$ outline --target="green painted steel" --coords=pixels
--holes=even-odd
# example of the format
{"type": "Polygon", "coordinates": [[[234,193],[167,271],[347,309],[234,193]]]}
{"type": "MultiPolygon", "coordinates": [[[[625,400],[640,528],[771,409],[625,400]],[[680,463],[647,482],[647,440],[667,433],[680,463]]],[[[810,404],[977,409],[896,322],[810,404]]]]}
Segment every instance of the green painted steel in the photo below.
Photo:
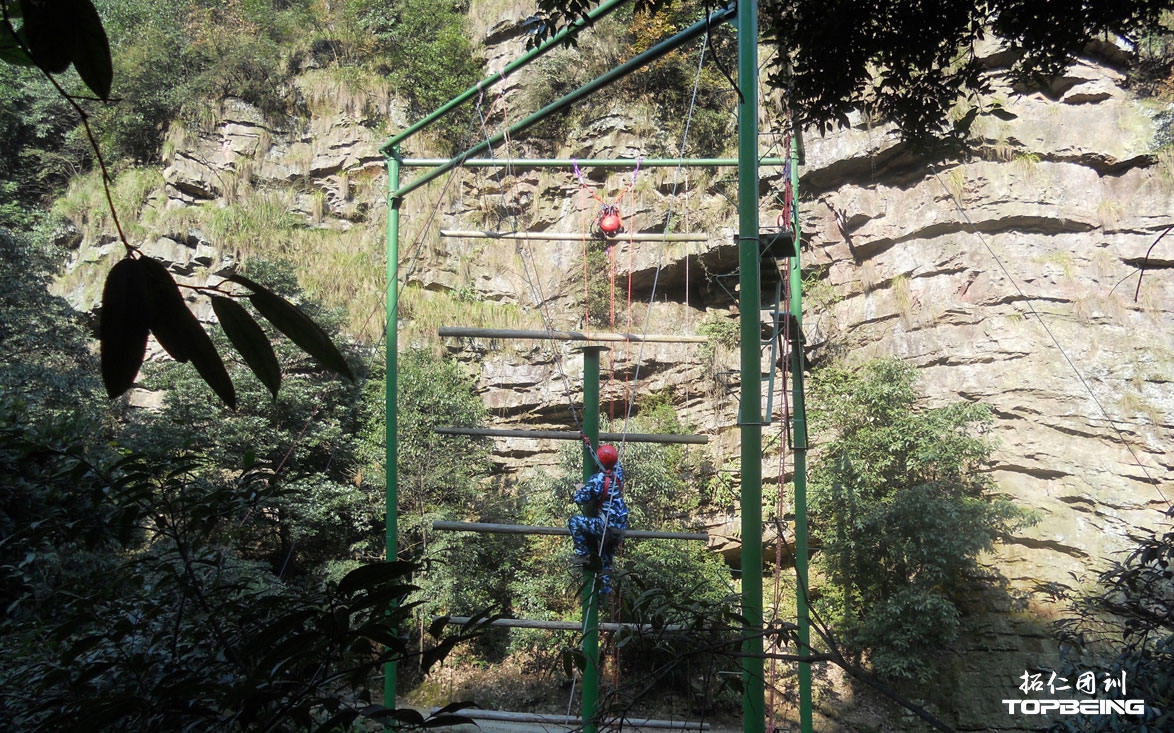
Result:
{"type": "Polygon", "coordinates": [[[505,132],[497,133],[445,163],[434,168],[401,187],[398,192],[401,197],[424,185],[450,170],[463,164],[466,160],[491,149],[509,137],[514,138],[522,132],[548,116],[563,109],[670,52],[708,31],[712,26],[733,18],[737,12],[732,6],[710,13],[708,18],[693,25],[662,41],[621,65],[612,69],[593,80],[517,122],[505,132]]]}
{"type": "Polygon", "coordinates": [[[758,0],[741,0],[738,4],[737,26],[738,38],[738,77],[740,96],[738,111],[738,148],[740,161],[738,182],[741,344],[741,402],[740,406],[741,458],[742,615],[743,725],[743,733],[763,733],[765,725],[764,694],[762,544],[762,439],[760,337],[761,325],[759,236],[758,103],[758,0]]]}
{"type": "MultiPolygon", "coordinates": [[[[385,441],[385,486],[386,560],[395,562],[398,552],[398,425],[398,257],[400,201],[394,194],[399,183],[399,157],[394,153],[388,160],[388,189],[389,209],[387,226],[386,267],[386,312],[385,441]]],[[[384,671],[384,706],[390,708],[396,707],[397,679],[396,662],[387,662],[384,671]]]]}
{"type": "MultiPolygon", "coordinates": [[[[584,733],[597,733],[599,673],[599,594],[597,590],[597,573],[585,568],[583,574],[582,608],[583,630],[581,649],[584,659],[581,705],[581,714],[584,733]]],[[[595,446],[598,442],[599,426],[600,368],[600,353],[605,347],[588,346],[583,349],[584,364],[583,431],[595,446]]],[[[596,470],[593,454],[585,444],[582,449],[583,459],[582,477],[586,483],[596,470]]]]}
{"type": "MultiPolygon", "coordinates": [[[[805,404],[803,343],[800,337],[802,326],[802,278],[800,258],[800,246],[796,246],[790,267],[789,277],[791,298],[789,306],[796,332],[793,339],[791,371],[793,378],[793,391],[792,398],[794,421],[793,457],[794,467],[794,488],[797,631],[800,655],[810,655],[810,624],[808,602],[808,524],[806,490],[808,437],[805,404]]],[[[812,733],[812,670],[809,662],[800,662],[798,671],[800,726],[802,733],[812,733]]],[[[791,183],[793,194],[793,201],[797,201],[799,152],[798,133],[792,143],[791,183]]],[[[797,205],[792,208],[793,242],[801,242],[801,231],[797,205]]]]}
{"type": "MultiPolygon", "coordinates": [[[[738,158],[704,158],[686,159],[682,158],[614,159],[577,160],[572,158],[546,159],[466,158],[459,164],[464,167],[493,167],[546,168],[554,167],[571,168],[576,165],[582,168],[606,168],[671,167],[683,166],[696,167],[732,167],[740,165],[738,158]]],[[[406,158],[401,161],[403,167],[434,167],[450,163],[454,159],[446,158],[406,158]]],[[[767,157],[759,159],[759,165],[781,166],[787,164],[788,158],[767,157]]]]}
{"type": "Polygon", "coordinates": [[[438,108],[428,115],[392,138],[380,148],[380,152],[386,156],[397,148],[399,144],[430,125],[460,105],[495,85],[514,71],[520,69],[547,52],[559,46],[566,40],[629,1],[627,0],[607,0],[587,14],[585,18],[576,20],[552,36],[547,41],[532,49],[504,67],[502,71],[490,75],[438,108]]]}
{"type": "MultiPolygon", "coordinates": [[[[396,545],[395,394],[399,208],[404,196],[458,166],[581,167],[635,168],[685,165],[703,167],[739,166],[739,240],[742,358],[741,432],[743,557],[742,565],[744,732],[763,733],[765,720],[762,623],[761,390],[758,344],[760,328],[758,186],[759,164],[782,165],[786,160],[758,157],[757,0],[746,0],[720,10],[559,99],[452,159],[403,159],[398,144],[560,42],[553,39],[454,99],[388,142],[380,150],[389,160],[388,281],[387,513],[389,558],[393,558],[396,545]],[[739,38],[739,82],[741,89],[737,159],[604,159],[589,161],[566,159],[501,160],[475,157],[548,117],[707,32],[714,25],[736,18],[739,38]],[[432,169],[402,186],[399,179],[401,165],[432,169]]],[[[598,647],[598,599],[594,573],[584,572],[582,649],[584,656],[582,703],[583,731],[597,733],[599,668],[598,647]]],[[[584,432],[595,442],[598,436],[599,352],[603,347],[584,348],[584,432]]],[[[385,704],[395,705],[395,666],[389,664],[385,679],[385,704]]],[[[591,21],[616,8],[626,0],[609,0],[590,14],[591,21]]],[[[595,471],[591,456],[584,447],[584,481],[595,471]]],[[[802,381],[794,388],[801,395],[802,381]]]]}

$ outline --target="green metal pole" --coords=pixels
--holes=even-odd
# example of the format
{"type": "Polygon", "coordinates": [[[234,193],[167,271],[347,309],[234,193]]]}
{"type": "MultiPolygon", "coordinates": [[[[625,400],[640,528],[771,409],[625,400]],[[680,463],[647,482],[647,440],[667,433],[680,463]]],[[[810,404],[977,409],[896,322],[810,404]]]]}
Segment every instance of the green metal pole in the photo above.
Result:
{"type": "Polygon", "coordinates": [[[581,19],[577,19],[550,37],[547,41],[532,49],[504,67],[501,72],[491,74],[452,99],[385,143],[380,150],[381,154],[388,155],[404,141],[433,123],[461,104],[491,88],[514,71],[524,66],[550,50],[559,46],[569,37],[592,25],[598,19],[608,14],[630,0],[608,0],[594,9],[581,19]]]}
{"type": "MultiPolygon", "coordinates": [[[[584,657],[581,715],[584,733],[597,733],[597,712],[599,685],[599,631],[598,627],[599,601],[596,572],[585,568],[583,576],[582,606],[583,632],[581,649],[584,657]]],[[[583,349],[584,361],[584,391],[583,430],[593,444],[597,443],[599,430],[600,366],[600,353],[605,347],[588,346],[583,349]]],[[[596,470],[593,457],[587,446],[583,446],[583,480],[587,481],[596,470]]]]}
{"type": "Polygon", "coordinates": [[[515,138],[522,132],[548,116],[563,109],[670,52],[708,31],[712,26],[720,24],[735,16],[736,10],[732,6],[712,13],[707,18],[658,43],[635,57],[553,102],[511,126],[506,132],[498,133],[470,148],[460,155],[434,168],[402,186],[400,196],[405,195],[460,165],[466,160],[493,148],[508,137],[515,138]]]}
{"type": "MultiPolygon", "coordinates": [[[[801,231],[798,210],[798,169],[799,156],[797,134],[792,143],[791,180],[793,194],[792,223],[795,252],[790,264],[790,312],[798,329],[792,342],[792,360],[794,420],[794,476],[796,583],[797,631],[800,655],[810,655],[810,626],[808,606],[808,531],[806,490],[808,441],[805,405],[803,344],[799,336],[802,326],[802,284],[800,254],[801,231]]],[[[812,670],[809,662],[800,662],[798,671],[800,724],[802,733],[812,733],[812,670]]]]}
{"type": "Polygon", "coordinates": [[[737,9],[738,49],[738,79],[741,96],[738,111],[739,178],[738,182],[741,344],[741,461],[742,613],[744,620],[742,648],[743,686],[743,729],[745,733],[763,733],[765,725],[764,689],[762,558],[761,371],[760,356],[761,324],[758,195],[758,116],[757,0],[740,0],[737,9]]]}
{"type": "MultiPolygon", "coordinates": [[[[398,246],[400,207],[402,200],[398,193],[400,163],[399,151],[395,150],[388,159],[388,198],[389,204],[386,253],[386,318],[385,433],[385,474],[386,560],[395,562],[398,552],[398,416],[397,411],[398,369],[398,246]]],[[[388,708],[396,708],[397,664],[393,661],[384,664],[384,705],[388,708]]]]}

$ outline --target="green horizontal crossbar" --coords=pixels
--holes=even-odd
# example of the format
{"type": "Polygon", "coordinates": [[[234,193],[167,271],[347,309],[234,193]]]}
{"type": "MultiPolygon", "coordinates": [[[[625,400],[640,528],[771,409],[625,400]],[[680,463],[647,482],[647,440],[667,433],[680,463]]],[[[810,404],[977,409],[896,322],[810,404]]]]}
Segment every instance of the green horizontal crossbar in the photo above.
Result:
{"type": "MultiPolygon", "coordinates": [[[[696,158],[604,159],[575,160],[577,159],[469,158],[461,161],[461,165],[467,167],[495,167],[544,168],[554,167],[565,168],[601,168],[669,167],[684,166],[711,167],[731,167],[739,165],[738,158],[696,158]]],[[[400,166],[409,167],[432,167],[446,165],[455,160],[447,158],[403,158],[400,166]]],[[[767,157],[759,160],[759,165],[774,166],[785,165],[788,161],[784,158],[767,157]]]]}

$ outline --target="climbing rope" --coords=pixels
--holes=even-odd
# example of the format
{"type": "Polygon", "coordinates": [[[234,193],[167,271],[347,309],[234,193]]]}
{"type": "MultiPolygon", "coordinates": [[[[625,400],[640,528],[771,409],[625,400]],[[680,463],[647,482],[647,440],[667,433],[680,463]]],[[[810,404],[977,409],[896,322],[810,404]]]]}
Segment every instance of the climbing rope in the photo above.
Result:
{"type": "Polygon", "coordinates": [[[1015,290],[1021,301],[1039,324],[1094,403],[1122,445],[1132,457],[1136,466],[1140,469],[1159,496],[1170,506],[1171,501],[1162,490],[1159,482],[1152,476],[1113,418],[1110,415],[1075,362],[1069,355],[1043,317],[1036,309],[1003,262],[990,245],[983,233],[976,228],[968,213],[957,196],[935,171],[932,175],[954,203],[955,207],[966,223],[970,231],[975,235],[1015,290]]]}
{"type": "MultiPolygon", "coordinates": [[[[574,166],[581,190],[591,195],[601,206],[597,223],[604,234],[613,235],[625,226],[618,205],[634,189],[640,165],[638,160],[629,183],[613,203],[604,202],[592,188],[586,185],[578,165],[574,166]],[[620,226],[615,228],[615,221],[607,217],[615,217],[620,226]]],[[[520,243],[516,250],[522,260],[524,276],[547,332],[554,332],[549,303],[542,292],[539,275],[532,249],[520,243]]],[[[678,157],[683,156],[696,106],[701,73],[709,40],[706,34],[700,51],[697,72],[678,157]]],[[[665,254],[666,240],[662,240],[658,250],[657,261],[649,298],[649,306],[645,314],[642,335],[647,336],[665,254]]],[[[553,348],[554,360],[565,391],[574,424],[581,429],[582,423],[576,410],[570,383],[557,348],[553,348]]],[[[608,248],[610,290],[609,318],[614,329],[615,323],[615,255],[609,241],[608,248]]],[[[632,313],[634,253],[630,235],[627,295],[627,323],[630,334],[633,317],[632,313]]],[[[634,408],[630,385],[626,392],[627,405],[624,418],[623,437],[619,447],[621,458],[626,451],[626,436],[634,408]]],[[[684,162],[679,162],[675,173],[666,220],[670,222],[684,162]]],[[[639,354],[630,381],[638,381],[644,346],[648,341],[642,337],[639,354]]],[[[589,283],[586,253],[584,252],[584,276],[585,302],[589,283]]],[[[598,585],[592,586],[590,597],[598,602],[598,585]]],[[[590,332],[590,311],[585,312],[585,328],[590,332]]],[[[605,528],[601,543],[606,542],[606,525],[608,516],[604,513],[605,528]]],[[[601,582],[598,572],[594,579],[595,584],[601,582]]],[[[483,129],[488,132],[482,114],[483,129]]],[[[626,348],[625,360],[630,353],[626,348]]]]}
{"type": "MultiPolygon", "coordinates": [[[[674,170],[674,178],[668,197],[669,203],[665,217],[667,235],[668,223],[673,220],[674,207],[683,167],[683,157],[696,107],[702,71],[709,43],[710,28],[702,38],[692,91],[683,129],[681,142],[678,148],[678,163],[674,170]]],[[[664,238],[659,243],[655,270],[648,300],[648,306],[641,335],[647,336],[663,263],[667,242],[664,238]]],[[[621,457],[626,453],[626,438],[634,406],[634,400],[629,400],[625,414],[620,451],[621,457]]],[[[641,338],[640,346],[633,369],[632,382],[637,384],[647,338],[641,338]]],[[[629,278],[632,271],[629,267],[629,278]]]]}

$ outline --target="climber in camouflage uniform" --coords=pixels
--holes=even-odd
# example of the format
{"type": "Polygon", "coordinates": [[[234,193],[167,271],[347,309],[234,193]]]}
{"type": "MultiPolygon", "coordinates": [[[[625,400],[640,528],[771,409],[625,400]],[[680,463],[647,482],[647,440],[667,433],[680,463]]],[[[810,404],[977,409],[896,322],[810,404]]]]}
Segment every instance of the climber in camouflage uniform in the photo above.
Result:
{"type": "MultiPolygon", "coordinates": [[[[614,554],[628,525],[628,509],[623,497],[623,471],[618,462],[618,452],[613,445],[603,444],[597,451],[591,450],[600,469],[584,484],[577,486],[572,498],[579,508],[581,513],[570,518],[567,523],[573,540],[576,564],[587,565],[593,555],[598,555],[600,562],[601,594],[608,594],[611,590],[610,571],[614,554]]],[[[585,437],[585,444],[591,449],[590,441],[585,437]]]]}

